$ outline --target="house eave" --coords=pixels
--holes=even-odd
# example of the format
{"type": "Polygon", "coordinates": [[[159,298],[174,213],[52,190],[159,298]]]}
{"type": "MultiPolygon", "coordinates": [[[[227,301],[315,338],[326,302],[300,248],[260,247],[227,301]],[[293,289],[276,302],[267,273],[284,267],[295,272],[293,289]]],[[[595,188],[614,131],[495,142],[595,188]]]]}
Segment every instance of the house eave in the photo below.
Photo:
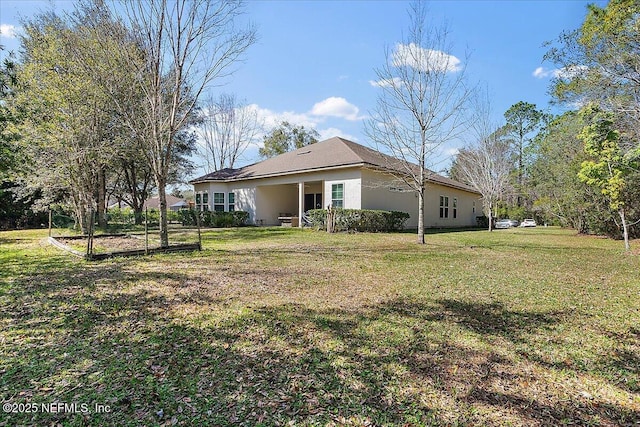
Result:
{"type": "Polygon", "coordinates": [[[193,185],[204,183],[225,183],[247,181],[261,179],[304,174],[317,172],[337,170],[361,167],[365,165],[365,163],[352,163],[348,164],[304,169],[291,171],[274,173],[249,176],[245,176],[232,178],[218,179],[196,179],[188,182],[193,185]]]}

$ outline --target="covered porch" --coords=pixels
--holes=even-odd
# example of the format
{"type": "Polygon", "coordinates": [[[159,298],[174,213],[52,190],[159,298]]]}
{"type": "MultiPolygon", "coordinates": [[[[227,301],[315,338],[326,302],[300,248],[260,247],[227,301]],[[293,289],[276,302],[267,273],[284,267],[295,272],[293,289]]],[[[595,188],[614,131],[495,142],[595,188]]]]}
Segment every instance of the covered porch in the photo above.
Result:
{"type": "Polygon", "coordinates": [[[256,187],[256,203],[257,209],[255,217],[257,225],[273,226],[276,225],[302,227],[304,222],[301,219],[306,211],[313,209],[321,209],[324,205],[323,195],[324,181],[300,181],[296,182],[284,183],[266,185],[260,185],[256,187]]]}

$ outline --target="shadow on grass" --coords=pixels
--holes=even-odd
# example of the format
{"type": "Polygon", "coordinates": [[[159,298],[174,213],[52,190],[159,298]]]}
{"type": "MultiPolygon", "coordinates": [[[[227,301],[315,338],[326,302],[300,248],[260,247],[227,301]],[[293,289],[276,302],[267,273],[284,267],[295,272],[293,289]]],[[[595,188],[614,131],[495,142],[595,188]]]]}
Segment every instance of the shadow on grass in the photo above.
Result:
{"type": "MultiPolygon", "coordinates": [[[[133,272],[127,260],[93,267],[80,262],[39,275],[21,278],[1,296],[0,315],[3,324],[0,391],[1,401],[21,403],[59,401],[109,405],[110,413],[0,414],[0,424],[128,425],[183,424],[200,425],[284,425],[291,421],[298,424],[379,425],[488,425],[513,424],[632,425],[640,414],[629,408],[548,389],[542,398],[530,393],[526,384],[545,380],[519,370],[517,361],[510,354],[458,338],[449,325],[458,325],[481,340],[497,336],[511,343],[527,343],[528,335],[563,325],[570,313],[513,312],[498,304],[471,303],[454,300],[396,299],[359,309],[313,309],[297,304],[252,308],[218,317],[205,314],[197,318],[175,317],[172,310],[190,301],[193,295],[162,294],[147,290],[118,288],[121,281],[167,280],[179,288],[188,278],[178,273],[133,272]]],[[[216,309],[217,301],[198,294],[199,303],[216,309]]]]}
{"type": "Polygon", "coordinates": [[[0,238],[0,244],[5,245],[11,244],[16,242],[20,239],[16,238],[0,238]]]}
{"type": "Polygon", "coordinates": [[[447,299],[437,301],[442,307],[444,315],[453,318],[455,322],[483,336],[494,335],[499,335],[515,343],[526,341],[526,335],[533,333],[538,333],[543,329],[547,330],[562,322],[564,318],[570,317],[571,313],[560,311],[543,313],[510,311],[499,303],[473,303],[447,299]]]}

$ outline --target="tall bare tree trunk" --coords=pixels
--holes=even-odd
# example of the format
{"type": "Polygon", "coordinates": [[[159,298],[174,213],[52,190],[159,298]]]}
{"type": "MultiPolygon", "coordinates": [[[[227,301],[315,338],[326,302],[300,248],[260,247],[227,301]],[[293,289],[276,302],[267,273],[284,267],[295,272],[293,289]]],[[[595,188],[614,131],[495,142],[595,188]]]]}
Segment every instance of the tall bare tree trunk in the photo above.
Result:
{"type": "Polygon", "coordinates": [[[168,216],[167,212],[166,189],[166,185],[164,181],[158,181],[158,190],[159,202],[160,216],[159,223],[160,231],[161,247],[165,248],[169,246],[168,231],[168,216]]]}
{"type": "Polygon", "coordinates": [[[107,228],[106,205],[107,205],[106,198],[106,176],[104,167],[100,167],[98,171],[97,188],[97,214],[98,226],[103,229],[107,228]]]}
{"type": "Polygon", "coordinates": [[[424,183],[423,186],[418,192],[418,219],[417,242],[419,244],[425,244],[424,230],[425,232],[424,215],[424,183]]]}
{"type": "Polygon", "coordinates": [[[491,203],[489,207],[488,222],[488,228],[489,232],[492,232],[493,230],[493,207],[491,203]]]}
{"type": "Polygon", "coordinates": [[[630,250],[629,236],[628,229],[628,225],[626,219],[625,211],[624,208],[620,208],[618,212],[620,216],[622,224],[623,230],[623,235],[625,247],[625,250],[628,251],[630,250]]]}

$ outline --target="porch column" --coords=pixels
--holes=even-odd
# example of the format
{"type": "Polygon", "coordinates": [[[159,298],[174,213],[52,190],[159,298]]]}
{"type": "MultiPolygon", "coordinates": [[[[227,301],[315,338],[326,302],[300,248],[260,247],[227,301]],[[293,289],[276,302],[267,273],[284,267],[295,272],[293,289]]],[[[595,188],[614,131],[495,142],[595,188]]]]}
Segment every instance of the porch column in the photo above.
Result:
{"type": "Polygon", "coordinates": [[[301,228],[303,227],[303,223],[304,205],[304,182],[299,182],[298,185],[298,196],[299,200],[298,213],[299,222],[298,226],[301,228]]]}

